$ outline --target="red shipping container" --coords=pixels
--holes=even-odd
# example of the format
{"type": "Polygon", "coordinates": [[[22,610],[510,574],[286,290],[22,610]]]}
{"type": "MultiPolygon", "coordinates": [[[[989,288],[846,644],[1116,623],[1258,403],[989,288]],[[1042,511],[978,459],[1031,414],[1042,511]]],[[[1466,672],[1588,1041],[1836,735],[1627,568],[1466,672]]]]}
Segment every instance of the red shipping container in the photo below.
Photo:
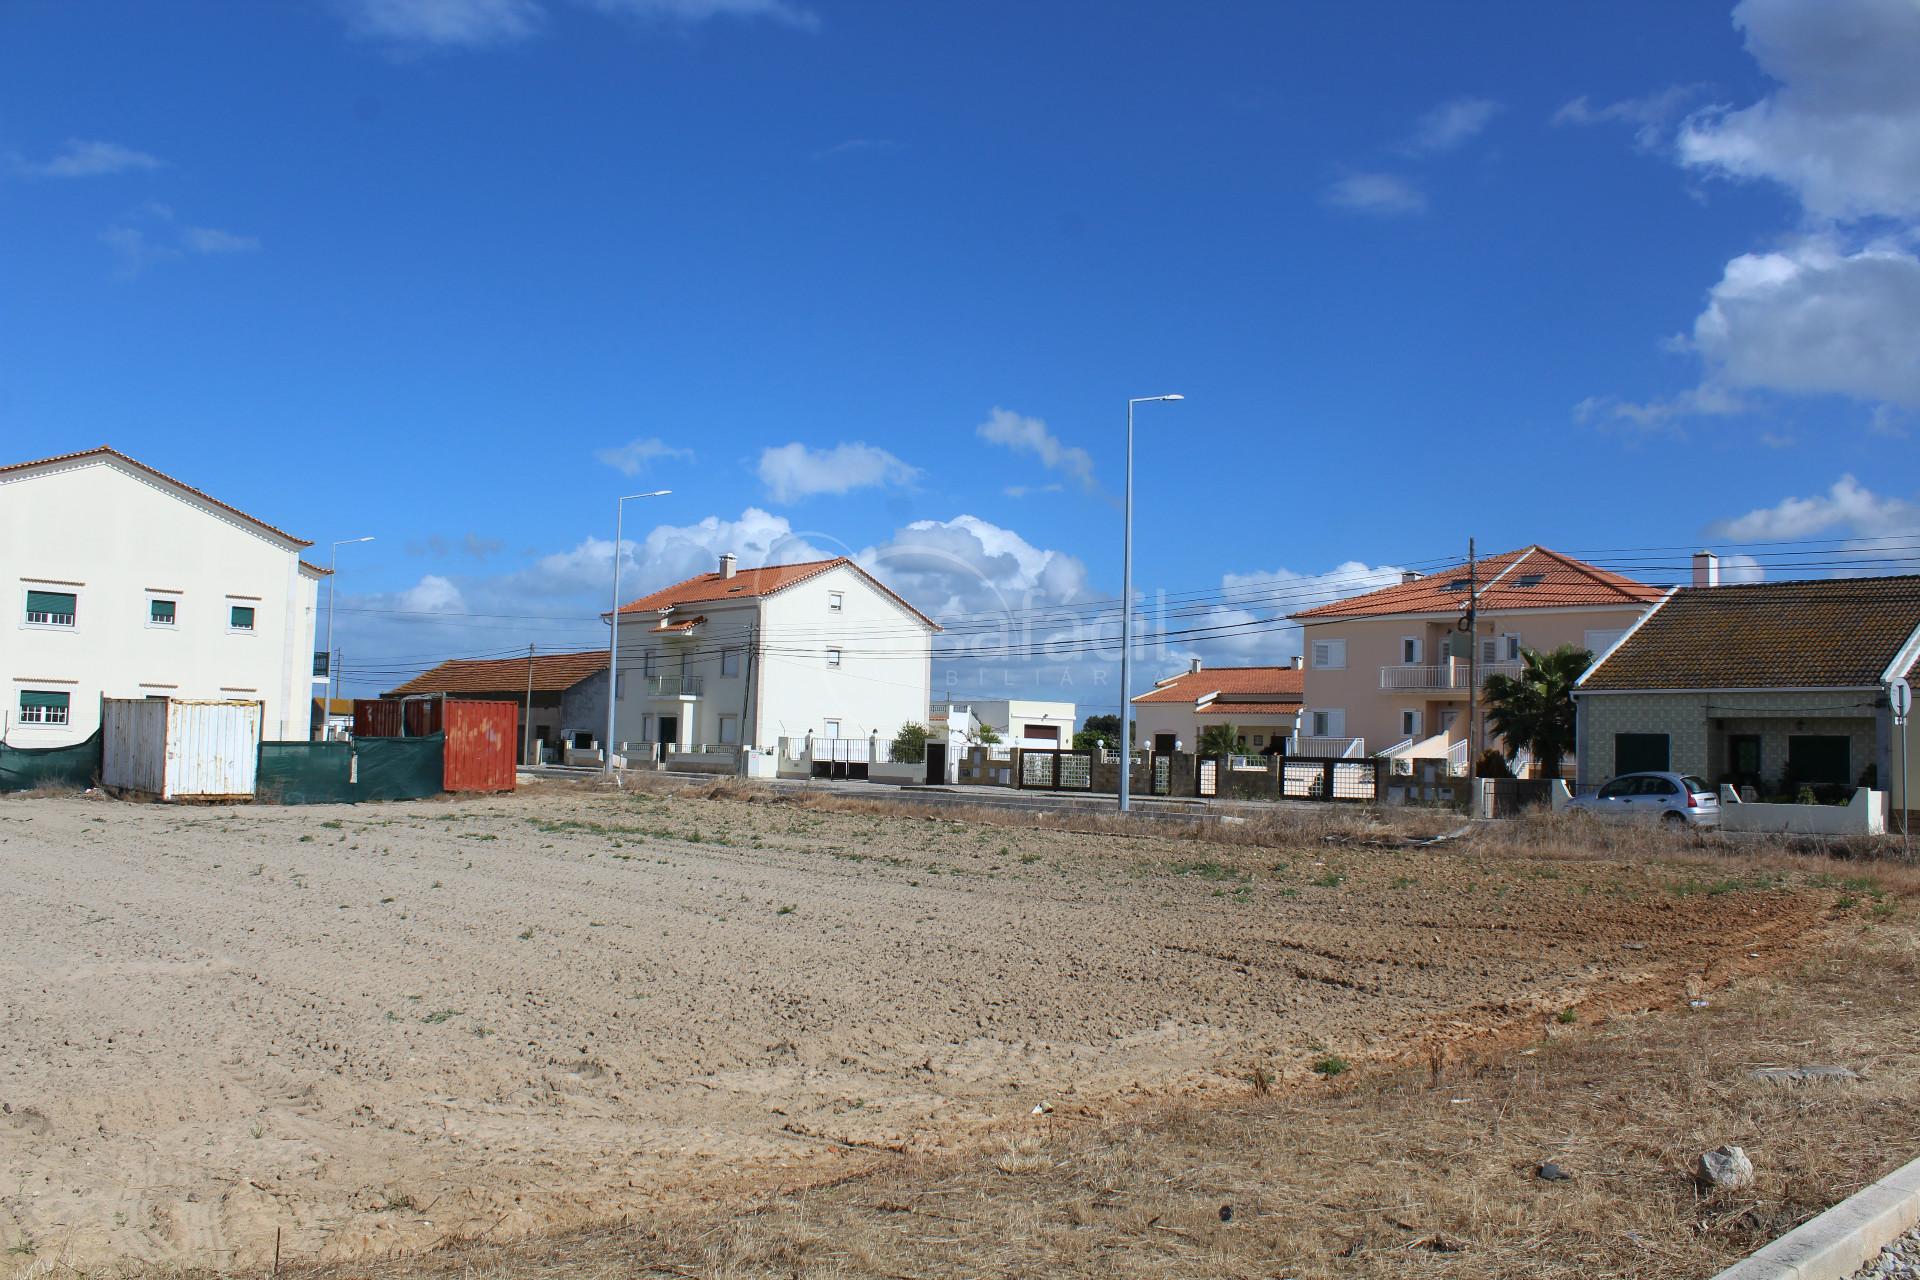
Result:
{"type": "Polygon", "coordinates": [[[443,784],[447,792],[488,792],[511,791],[515,788],[519,706],[513,702],[446,699],[442,705],[445,740],[443,784]]]}
{"type": "Polygon", "coordinates": [[[445,699],[436,695],[431,697],[411,697],[401,701],[404,737],[425,737],[443,731],[444,725],[441,707],[445,699]]]}
{"type": "Polygon", "coordinates": [[[400,737],[402,732],[402,715],[401,704],[397,701],[378,699],[355,699],[353,705],[353,734],[357,737],[400,737]]]}

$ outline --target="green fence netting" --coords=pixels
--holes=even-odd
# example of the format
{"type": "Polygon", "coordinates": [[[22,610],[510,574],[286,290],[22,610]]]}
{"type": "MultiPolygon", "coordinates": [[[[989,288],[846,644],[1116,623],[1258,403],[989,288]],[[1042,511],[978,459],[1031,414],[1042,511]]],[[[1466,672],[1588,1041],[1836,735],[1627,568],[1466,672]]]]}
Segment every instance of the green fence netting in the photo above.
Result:
{"type": "Polygon", "coordinates": [[[285,804],[352,803],[357,797],[353,781],[353,744],[347,742],[263,741],[260,746],[255,797],[259,802],[285,804]]]}
{"type": "Polygon", "coordinates": [[[100,771],[102,759],[102,733],[97,731],[84,741],[67,747],[43,748],[21,748],[0,744],[0,792],[23,791],[41,787],[83,789],[89,787],[100,771]]]}
{"type": "Polygon", "coordinates": [[[391,738],[359,737],[352,743],[357,755],[357,781],[354,788],[356,800],[390,800],[423,798],[440,794],[443,788],[444,733],[423,737],[391,738]]]}

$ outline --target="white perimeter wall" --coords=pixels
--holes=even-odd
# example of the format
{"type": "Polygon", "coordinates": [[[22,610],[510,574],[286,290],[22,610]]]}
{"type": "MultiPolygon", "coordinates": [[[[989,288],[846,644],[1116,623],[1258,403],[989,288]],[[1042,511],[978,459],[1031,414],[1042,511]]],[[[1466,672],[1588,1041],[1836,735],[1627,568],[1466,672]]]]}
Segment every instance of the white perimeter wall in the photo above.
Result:
{"type": "Polygon", "coordinates": [[[99,727],[101,697],[169,696],[188,699],[243,699],[263,702],[263,730],[269,739],[309,738],[317,581],[299,568],[299,550],[225,511],[209,506],[113,459],[88,458],[69,465],[0,477],[0,707],[9,746],[62,746],[83,740],[99,727]],[[76,625],[71,629],[28,626],[24,620],[28,587],[77,595],[76,625]],[[19,724],[20,690],[68,691],[72,718],[66,727],[19,724]],[[150,588],[176,601],[177,620],[172,629],[148,626],[150,588]],[[229,631],[229,605],[253,606],[256,626],[250,634],[229,631]]]}

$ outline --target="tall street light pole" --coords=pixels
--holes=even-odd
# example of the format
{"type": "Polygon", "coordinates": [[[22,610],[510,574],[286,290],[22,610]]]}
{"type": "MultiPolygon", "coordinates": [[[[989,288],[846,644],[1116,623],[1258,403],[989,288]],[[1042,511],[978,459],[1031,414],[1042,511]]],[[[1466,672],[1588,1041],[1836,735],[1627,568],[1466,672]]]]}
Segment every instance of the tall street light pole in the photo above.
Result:
{"type": "Polygon", "coordinates": [[[613,546],[613,576],[610,621],[608,702],[606,737],[604,745],[604,772],[611,776],[613,771],[614,739],[616,728],[616,706],[618,663],[618,621],[620,606],[620,568],[623,534],[622,529],[623,505],[626,500],[667,496],[671,490],[660,490],[647,493],[623,496],[616,501],[616,535],[613,546]]]}
{"type": "Polygon", "coordinates": [[[1120,812],[1129,812],[1131,807],[1131,656],[1133,597],[1132,562],[1134,405],[1142,403],[1184,400],[1183,394],[1167,395],[1128,399],[1125,476],[1121,660],[1120,761],[1118,804],[1120,812]]]}
{"type": "Polygon", "coordinates": [[[329,590],[327,636],[328,678],[328,692],[321,723],[322,740],[325,740],[327,723],[332,713],[332,705],[337,692],[337,665],[333,650],[333,635],[334,603],[337,590],[337,556],[339,546],[371,542],[375,540],[372,535],[353,539],[339,540],[332,543],[329,570],[329,590]]]}

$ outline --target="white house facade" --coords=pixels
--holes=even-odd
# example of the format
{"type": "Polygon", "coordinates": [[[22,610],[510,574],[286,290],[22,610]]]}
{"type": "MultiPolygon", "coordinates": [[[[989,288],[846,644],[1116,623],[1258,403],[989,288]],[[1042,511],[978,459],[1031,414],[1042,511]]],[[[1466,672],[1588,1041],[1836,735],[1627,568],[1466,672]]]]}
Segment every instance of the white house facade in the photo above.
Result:
{"type": "Polygon", "coordinates": [[[300,560],[308,543],[108,448],[0,467],[0,584],[9,618],[0,631],[0,724],[10,747],[55,747],[84,741],[100,727],[102,697],[255,700],[263,705],[262,731],[269,739],[307,739],[311,734],[316,590],[326,571],[300,560]]]}
{"type": "MultiPolygon", "coordinates": [[[[725,555],[717,572],[697,576],[622,606],[617,615],[619,664],[615,740],[635,754],[654,746],[680,751],[777,746],[780,738],[891,739],[905,723],[925,721],[931,684],[931,638],[940,628],[847,558],[740,570],[733,555],[725,555]]],[[[565,717],[571,726],[605,705],[589,708],[591,689],[570,690],[565,717]]]]}

